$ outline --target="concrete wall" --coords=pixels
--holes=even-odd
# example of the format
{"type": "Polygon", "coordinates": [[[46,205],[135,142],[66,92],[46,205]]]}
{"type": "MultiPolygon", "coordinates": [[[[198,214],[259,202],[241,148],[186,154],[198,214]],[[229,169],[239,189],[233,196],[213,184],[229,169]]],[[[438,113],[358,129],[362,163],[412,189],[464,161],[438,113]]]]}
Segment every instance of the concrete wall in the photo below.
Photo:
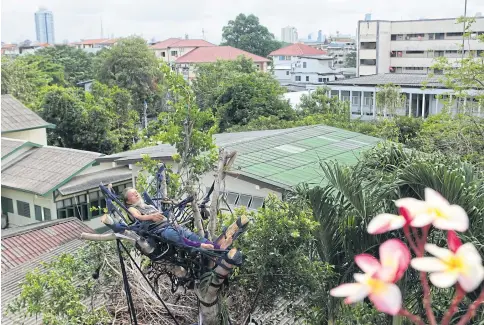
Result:
{"type": "Polygon", "coordinates": [[[275,69],[273,70],[273,74],[276,79],[280,81],[285,81],[287,82],[291,81],[291,73],[290,75],[291,69],[289,68],[287,69],[275,69]]]}
{"type": "Polygon", "coordinates": [[[38,222],[35,218],[35,212],[34,205],[37,205],[41,207],[50,209],[51,215],[52,220],[57,218],[56,207],[54,203],[52,194],[50,194],[46,197],[44,197],[29,193],[19,191],[2,187],[2,191],[1,196],[4,197],[9,198],[13,200],[13,205],[14,213],[8,213],[9,221],[9,227],[14,227],[33,223],[38,222]],[[29,204],[30,210],[30,218],[23,216],[18,215],[17,204],[17,200],[25,202],[29,204]]]}
{"type": "Polygon", "coordinates": [[[37,128],[39,129],[25,130],[27,131],[11,132],[3,134],[2,133],[2,137],[3,137],[28,141],[38,144],[43,145],[47,145],[47,136],[46,129],[44,128],[37,128]]]}
{"type": "Polygon", "coordinates": [[[377,46],[377,67],[376,74],[388,73],[390,68],[390,52],[391,52],[390,48],[391,44],[390,45],[391,35],[391,28],[392,26],[390,22],[380,22],[379,25],[378,37],[377,46]]]}

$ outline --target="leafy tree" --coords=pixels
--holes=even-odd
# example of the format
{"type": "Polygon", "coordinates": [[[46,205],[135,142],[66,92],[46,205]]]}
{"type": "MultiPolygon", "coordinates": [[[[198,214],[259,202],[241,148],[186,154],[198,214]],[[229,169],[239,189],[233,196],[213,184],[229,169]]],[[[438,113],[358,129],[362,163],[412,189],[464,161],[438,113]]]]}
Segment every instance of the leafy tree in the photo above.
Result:
{"type": "Polygon", "coordinates": [[[352,51],[348,53],[347,54],[345,58],[344,67],[347,68],[356,68],[356,60],[357,56],[356,55],[356,51],[352,51]]]}
{"type": "MultiPolygon", "coordinates": [[[[140,37],[133,36],[118,41],[112,48],[101,51],[95,61],[95,65],[97,80],[110,86],[116,85],[122,88],[128,89],[131,93],[133,100],[133,106],[138,111],[141,117],[143,111],[143,104],[145,100],[148,104],[148,107],[151,108],[160,89],[158,84],[161,79],[161,74],[159,68],[159,64],[154,54],[149,48],[145,40],[140,37]]],[[[149,112],[153,113],[153,109],[149,112]]]]}
{"type": "Polygon", "coordinates": [[[36,52],[36,55],[53,64],[63,67],[63,80],[70,86],[74,86],[79,82],[93,79],[94,75],[93,63],[94,59],[93,54],[86,53],[85,51],[66,45],[56,45],[56,46],[44,48],[36,52]]]}
{"type": "Polygon", "coordinates": [[[30,65],[37,65],[39,69],[48,76],[50,80],[49,85],[53,85],[55,84],[61,86],[65,86],[66,84],[64,77],[64,68],[62,65],[55,63],[51,60],[47,58],[34,54],[29,54],[20,58],[30,65]]]}
{"type": "Polygon", "coordinates": [[[10,94],[28,106],[32,106],[36,100],[37,96],[38,90],[47,85],[52,81],[51,77],[39,68],[39,62],[26,60],[23,56],[15,59],[4,56],[3,55],[1,65],[1,94],[10,94]]]}
{"type": "Polygon", "coordinates": [[[303,94],[300,99],[299,109],[300,109],[303,115],[322,114],[332,114],[336,118],[340,117],[344,119],[349,121],[350,116],[348,103],[341,101],[336,97],[329,97],[327,92],[331,90],[327,87],[319,87],[310,94],[303,94]]]}
{"type": "Polygon", "coordinates": [[[378,111],[377,115],[383,115],[383,117],[391,116],[395,116],[398,108],[404,107],[405,102],[406,98],[401,92],[400,86],[397,86],[390,83],[378,88],[376,95],[376,106],[378,111]]]}
{"type": "Polygon", "coordinates": [[[266,57],[273,51],[282,47],[281,42],[277,41],[272,33],[264,26],[259,23],[259,18],[252,14],[247,16],[241,13],[237,16],[235,20],[230,20],[227,25],[223,27],[222,32],[223,32],[222,37],[224,41],[221,45],[227,45],[235,47],[260,56],[266,57]]]}

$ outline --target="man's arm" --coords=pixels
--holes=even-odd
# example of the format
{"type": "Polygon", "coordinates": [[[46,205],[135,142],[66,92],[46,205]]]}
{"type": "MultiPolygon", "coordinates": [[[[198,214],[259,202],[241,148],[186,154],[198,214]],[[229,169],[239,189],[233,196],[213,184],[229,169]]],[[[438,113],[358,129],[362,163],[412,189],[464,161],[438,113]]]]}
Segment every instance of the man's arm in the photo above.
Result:
{"type": "Polygon", "coordinates": [[[128,210],[135,218],[141,221],[155,221],[153,222],[161,221],[164,217],[161,213],[157,213],[146,215],[142,215],[136,208],[132,207],[131,206],[128,210]]]}

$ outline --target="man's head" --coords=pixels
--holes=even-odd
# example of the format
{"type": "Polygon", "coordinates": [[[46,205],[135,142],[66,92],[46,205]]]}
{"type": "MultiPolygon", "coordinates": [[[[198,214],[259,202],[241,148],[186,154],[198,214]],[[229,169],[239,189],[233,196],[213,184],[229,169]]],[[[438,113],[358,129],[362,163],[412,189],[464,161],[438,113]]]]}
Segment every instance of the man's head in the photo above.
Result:
{"type": "Polygon", "coordinates": [[[137,193],[136,189],[128,187],[129,188],[124,189],[123,194],[123,199],[125,204],[130,205],[137,205],[141,203],[142,203],[142,199],[138,192],[137,193]]]}

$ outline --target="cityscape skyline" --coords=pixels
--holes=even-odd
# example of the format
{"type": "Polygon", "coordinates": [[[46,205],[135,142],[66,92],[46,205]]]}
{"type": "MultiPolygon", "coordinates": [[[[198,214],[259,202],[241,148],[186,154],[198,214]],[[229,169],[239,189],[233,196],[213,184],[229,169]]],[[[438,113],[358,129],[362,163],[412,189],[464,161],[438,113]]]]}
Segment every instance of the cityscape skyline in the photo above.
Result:
{"type": "MultiPolygon", "coordinates": [[[[463,14],[464,3],[453,3],[441,7],[438,0],[429,0],[425,3],[415,0],[410,0],[404,3],[397,1],[369,0],[363,3],[349,0],[326,0],[317,2],[306,0],[299,1],[297,6],[288,10],[289,1],[278,1],[272,0],[262,3],[252,0],[227,6],[218,0],[188,0],[188,2],[161,4],[154,0],[143,0],[134,8],[131,3],[111,0],[99,1],[87,0],[82,4],[57,0],[44,0],[41,5],[48,8],[56,17],[56,39],[74,41],[81,39],[100,38],[102,28],[105,37],[139,35],[147,39],[161,40],[170,37],[183,37],[186,33],[191,38],[204,38],[208,41],[218,44],[222,38],[222,27],[241,13],[248,14],[252,13],[259,17],[261,24],[266,26],[279,40],[281,28],[290,25],[297,29],[300,38],[320,30],[327,36],[337,33],[355,35],[358,20],[363,20],[366,13],[371,13],[373,19],[391,20],[429,18],[446,18],[457,17],[463,14]]],[[[31,18],[41,4],[36,0],[27,0],[20,2],[13,0],[3,0],[2,5],[2,42],[18,42],[28,39],[32,40],[36,38],[35,23],[31,18]]],[[[468,0],[467,16],[474,16],[476,12],[484,12],[484,1],[468,0]]]]}

